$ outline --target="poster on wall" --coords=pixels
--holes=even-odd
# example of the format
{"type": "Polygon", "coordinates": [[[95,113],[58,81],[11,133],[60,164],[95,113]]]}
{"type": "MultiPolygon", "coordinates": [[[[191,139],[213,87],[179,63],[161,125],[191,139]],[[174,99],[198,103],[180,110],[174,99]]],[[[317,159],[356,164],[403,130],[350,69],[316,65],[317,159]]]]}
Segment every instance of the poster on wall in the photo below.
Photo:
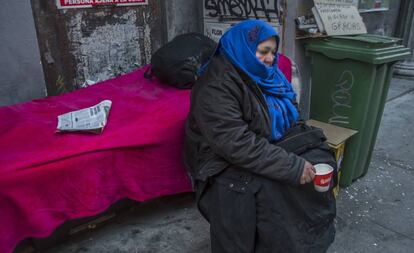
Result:
{"type": "Polygon", "coordinates": [[[57,0],[57,6],[59,9],[72,8],[88,8],[96,6],[108,5],[117,6],[127,6],[140,5],[144,5],[148,4],[148,0],[57,0]]]}

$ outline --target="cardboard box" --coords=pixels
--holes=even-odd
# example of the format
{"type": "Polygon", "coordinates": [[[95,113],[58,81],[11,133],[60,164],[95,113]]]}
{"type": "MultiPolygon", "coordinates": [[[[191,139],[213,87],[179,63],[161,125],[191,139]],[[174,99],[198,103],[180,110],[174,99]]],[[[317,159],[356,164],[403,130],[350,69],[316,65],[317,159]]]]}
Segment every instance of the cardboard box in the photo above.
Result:
{"type": "MultiPolygon", "coordinates": [[[[342,162],[344,158],[344,153],[346,141],[352,136],[358,132],[354,130],[341,127],[335,125],[314,120],[310,119],[306,123],[311,126],[317,127],[322,129],[324,133],[327,138],[327,142],[334,152],[337,163],[338,173],[338,182],[341,174],[341,168],[342,162]]],[[[336,197],[339,193],[339,184],[333,190],[336,197]]]]}

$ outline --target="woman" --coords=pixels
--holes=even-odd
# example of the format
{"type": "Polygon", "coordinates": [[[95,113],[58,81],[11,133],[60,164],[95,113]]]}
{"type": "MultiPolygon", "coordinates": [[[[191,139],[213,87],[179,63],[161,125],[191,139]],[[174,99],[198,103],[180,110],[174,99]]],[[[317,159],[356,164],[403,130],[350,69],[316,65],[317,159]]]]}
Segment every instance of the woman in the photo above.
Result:
{"type": "Polygon", "coordinates": [[[186,127],[185,161],[191,173],[196,191],[200,211],[210,223],[212,252],[324,252],[333,240],[334,232],[332,221],[335,214],[332,208],[332,198],[328,195],[328,204],[323,200],[321,213],[310,204],[312,211],[306,211],[307,199],[301,200],[302,192],[312,191],[311,184],[316,173],[310,162],[276,144],[298,121],[299,116],[292,87],[277,66],[277,56],[279,37],[276,31],[267,23],[256,20],[247,20],[238,24],[225,33],[219,43],[217,51],[204,74],[197,82],[193,88],[191,100],[191,108],[186,127]],[[323,223],[323,226],[312,224],[316,222],[323,223]],[[326,208],[330,208],[328,213],[322,210],[326,208]]]}

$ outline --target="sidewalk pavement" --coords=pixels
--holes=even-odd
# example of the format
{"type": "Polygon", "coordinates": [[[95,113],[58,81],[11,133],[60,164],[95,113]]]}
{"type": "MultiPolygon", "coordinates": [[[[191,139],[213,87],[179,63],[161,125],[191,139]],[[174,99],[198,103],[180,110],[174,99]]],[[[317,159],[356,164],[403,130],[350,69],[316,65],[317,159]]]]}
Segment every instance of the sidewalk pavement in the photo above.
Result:
{"type": "Polygon", "coordinates": [[[328,252],[362,252],[366,253],[375,252],[390,252],[394,253],[403,252],[414,252],[414,148],[414,80],[394,79],[392,81],[371,162],[367,175],[341,191],[337,203],[337,216],[336,223],[337,233],[335,241],[328,252]]]}
{"type": "MultiPolygon", "coordinates": [[[[367,174],[347,188],[341,189],[337,204],[338,209],[336,223],[337,232],[335,241],[327,253],[358,252],[368,253],[387,252],[414,252],[414,144],[414,80],[399,79],[393,78],[391,85],[370,167],[367,174]]],[[[72,237],[68,241],[48,250],[47,253],[64,253],[87,252],[112,253],[116,252],[153,253],[157,252],[166,253],[205,253],[210,252],[208,223],[203,219],[194,206],[194,199],[192,194],[183,194],[175,196],[167,197],[143,203],[137,204],[101,228],[88,233],[72,237]]]]}

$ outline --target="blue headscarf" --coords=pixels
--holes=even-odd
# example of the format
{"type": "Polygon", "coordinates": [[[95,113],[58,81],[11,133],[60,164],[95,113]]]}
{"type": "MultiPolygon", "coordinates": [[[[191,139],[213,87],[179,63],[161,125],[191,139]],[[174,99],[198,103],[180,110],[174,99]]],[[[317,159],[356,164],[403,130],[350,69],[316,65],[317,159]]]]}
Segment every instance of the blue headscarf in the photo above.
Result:
{"type": "Polygon", "coordinates": [[[296,95],[292,88],[292,86],[280,70],[277,64],[278,60],[276,56],[272,66],[267,66],[256,57],[256,51],[258,44],[272,37],[276,38],[277,44],[279,41],[279,36],[275,29],[265,22],[258,20],[246,20],[236,25],[226,32],[219,41],[218,52],[223,54],[236,66],[241,69],[251,78],[256,82],[262,91],[268,106],[271,122],[272,133],[271,140],[273,141],[281,138],[285,131],[291,127],[298,119],[299,115],[297,110],[293,103],[296,98],[296,95]]]}

